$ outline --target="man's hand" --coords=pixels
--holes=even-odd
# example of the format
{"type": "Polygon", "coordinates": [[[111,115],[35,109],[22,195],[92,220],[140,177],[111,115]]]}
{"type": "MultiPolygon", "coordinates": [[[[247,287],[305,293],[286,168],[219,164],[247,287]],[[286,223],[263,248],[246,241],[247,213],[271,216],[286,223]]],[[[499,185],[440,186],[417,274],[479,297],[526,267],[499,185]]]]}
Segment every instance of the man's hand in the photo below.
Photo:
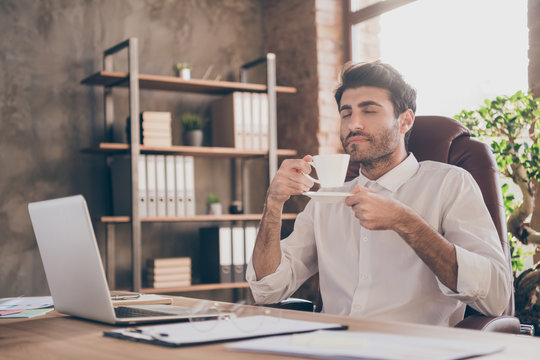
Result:
{"type": "Polygon", "coordinates": [[[454,291],[457,291],[457,261],[455,247],[434,229],[410,208],[399,202],[387,196],[379,194],[357,184],[350,196],[346,198],[346,204],[352,208],[361,225],[365,228],[371,230],[393,230],[401,236],[424,262],[445,285],[454,291]]]}
{"type": "Polygon", "coordinates": [[[313,186],[313,182],[306,177],[303,173],[309,174],[311,171],[311,166],[307,163],[313,159],[310,155],[306,155],[303,159],[290,159],[284,160],[271,183],[267,195],[267,201],[271,201],[276,202],[282,205],[284,203],[289,199],[291,195],[298,195],[309,190],[313,186]]]}
{"type": "Polygon", "coordinates": [[[345,202],[347,206],[351,206],[355,216],[363,227],[370,230],[386,230],[393,229],[396,224],[407,214],[407,208],[399,202],[387,196],[379,194],[369,189],[359,185],[356,185],[352,192],[353,195],[347,197],[345,202]]]}
{"type": "Polygon", "coordinates": [[[296,195],[309,190],[313,186],[313,182],[306,177],[303,173],[311,173],[311,167],[307,162],[313,160],[311,156],[307,155],[302,159],[292,159],[284,160],[271,183],[269,187],[257,238],[252,257],[252,262],[255,272],[257,281],[275,272],[281,261],[280,237],[282,208],[284,203],[289,199],[291,195],[296,195]]]}

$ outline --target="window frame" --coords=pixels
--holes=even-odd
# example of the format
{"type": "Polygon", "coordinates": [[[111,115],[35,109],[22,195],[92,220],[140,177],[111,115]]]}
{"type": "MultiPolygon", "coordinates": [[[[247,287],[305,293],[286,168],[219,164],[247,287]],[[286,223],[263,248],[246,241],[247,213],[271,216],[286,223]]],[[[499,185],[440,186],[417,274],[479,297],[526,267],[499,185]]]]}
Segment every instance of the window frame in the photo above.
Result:
{"type": "Polygon", "coordinates": [[[351,0],[343,0],[344,36],[344,55],[345,61],[352,61],[352,45],[351,41],[352,37],[352,27],[355,25],[393,10],[419,0],[382,0],[376,3],[369,5],[354,12],[351,11],[351,0]]]}

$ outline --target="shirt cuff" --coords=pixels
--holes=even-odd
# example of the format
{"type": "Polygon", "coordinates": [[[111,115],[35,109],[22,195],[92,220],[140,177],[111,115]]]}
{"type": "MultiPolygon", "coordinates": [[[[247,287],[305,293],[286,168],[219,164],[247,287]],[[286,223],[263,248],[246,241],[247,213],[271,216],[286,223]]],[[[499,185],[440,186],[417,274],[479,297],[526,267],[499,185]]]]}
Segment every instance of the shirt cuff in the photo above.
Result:
{"type": "Polygon", "coordinates": [[[458,269],[457,280],[457,293],[445,286],[437,277],[438,285],[443,294],[450,297],[454,297],[462,299],[472,299],[485,298],[490,287],[491,277],[489,272],[491,268],[489,260],[481,256],[458,246],[454,244],[456,252],[456,257],[458,269]]]}
{"type": "Polygon", "coordinates": [[[248,264],[246,274],[246,279],[248,282],[256,303],[261,304],[277,303],[283,299],[279,298],[281,294],[276,294],[276,289],[282,288],[284,283],[284,272],[285,266],[283,260],[283,253],[282,251],[280,264],[275,271],[259,280],[256,280],[256,274],[251,260],[248,264]]]}

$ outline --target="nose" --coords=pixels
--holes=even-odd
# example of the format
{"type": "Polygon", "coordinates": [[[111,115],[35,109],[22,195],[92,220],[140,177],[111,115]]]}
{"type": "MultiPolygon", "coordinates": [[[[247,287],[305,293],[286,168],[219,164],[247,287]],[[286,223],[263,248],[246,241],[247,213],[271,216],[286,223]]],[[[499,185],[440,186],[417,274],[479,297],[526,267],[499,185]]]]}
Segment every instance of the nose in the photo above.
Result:
{"type": "Polygon", "coordinates": [[[348,129],[352,132],[360,130],[364,130],[364,123],[360,112],[354,112],[354,110],[350,117],[347,125],[348,129]]]}

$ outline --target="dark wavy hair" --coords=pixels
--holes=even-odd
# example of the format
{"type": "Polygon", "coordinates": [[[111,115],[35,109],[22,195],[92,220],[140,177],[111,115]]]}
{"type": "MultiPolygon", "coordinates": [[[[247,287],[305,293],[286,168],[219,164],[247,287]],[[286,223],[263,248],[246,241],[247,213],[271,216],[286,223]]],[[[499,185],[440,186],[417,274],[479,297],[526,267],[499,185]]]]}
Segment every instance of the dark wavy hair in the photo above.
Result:
{"type": "MultiPolygon", "coordinates": [[[[365,86],[371,86],[385,89],[390,92],[390,99],[394,108],[394,114],[396,118],[405,111],[411,109],[415,114],[416,108],[416,90],[405,81],[400,73],[390,65],[377,61],[373,62],[353,64],[351,63],[345,65],[340,76],[340,84],[335,93],[335,98],[339,110],[342,96],[345,90],[365,86]]],[[[407,147],[411,129],[405,135],[405,145],[407,147]]]]}

